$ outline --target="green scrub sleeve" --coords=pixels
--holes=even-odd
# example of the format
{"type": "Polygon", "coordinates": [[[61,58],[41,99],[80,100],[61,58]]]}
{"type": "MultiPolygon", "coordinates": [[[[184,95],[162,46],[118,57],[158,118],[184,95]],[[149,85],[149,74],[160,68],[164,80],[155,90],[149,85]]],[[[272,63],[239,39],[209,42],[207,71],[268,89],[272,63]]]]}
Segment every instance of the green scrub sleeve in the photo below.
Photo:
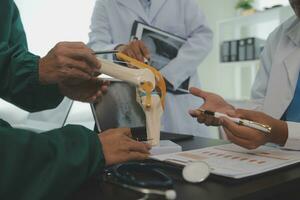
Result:
{"type": "Polygon", "coordinates": [[[40,134],[31,133],[29,131],[14,129],[4,122],[0,121],[1,126],[0,131],[0,157],[1,161],[0,168],[0,199],[42,200],[66,199],[85,181],[89,178],[99,173],[105,165],[104,157],[102,152],[102,148],[98,138],[97,134],[81,126],[69,126],[40,134]]]}
{"type": "Polygon", "coordinates": [[[39,75],[38,70],[40,57],[33,54],[28,51],[26,37],[21,20],[19,12],[15,4],[11,1],[4,0],[0,7],[0,82],[0,97],[22,108],[32,112],[53,108],[57,106],[62,101],[63,97],[60,93],[57,85],[41,85],[39,82],[39,75]]]}

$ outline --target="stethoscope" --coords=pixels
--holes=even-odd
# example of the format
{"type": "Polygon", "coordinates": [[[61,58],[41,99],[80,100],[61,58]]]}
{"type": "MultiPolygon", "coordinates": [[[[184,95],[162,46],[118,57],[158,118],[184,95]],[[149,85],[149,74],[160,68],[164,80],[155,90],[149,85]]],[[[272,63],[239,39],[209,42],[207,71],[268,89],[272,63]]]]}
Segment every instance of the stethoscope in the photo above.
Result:
{"type": "MultiPolygon", "coordinates": [[[[173,170],[174,168],[179,169],[171,165],[166,165],[158,163],[145,163],[134,162],[130,163],[126,163],[117,165],[110,168],[106,170],[105,176],[105,180],[109,182],[120,186],[127,189],[135,191],[141,193],[145,195],[142,199],[147,199],[151,195],[160,195],[165,197],[166,199],[171,200],[176,199],[177,194],[174,189],[174,182],[172,178],[166,174],[163,170],[173,170]],[[140,180],[135,174],[138,173],[147,174],[154,178],[154,177],[158,180],[140,180]]],[[[182,171],[182,175],[185,181],[192,183],[199,183],[204,181],[208,177],[210,173],[210,169],[208,165],[204,162],[194,162],[186,164],[182,171]]]]}

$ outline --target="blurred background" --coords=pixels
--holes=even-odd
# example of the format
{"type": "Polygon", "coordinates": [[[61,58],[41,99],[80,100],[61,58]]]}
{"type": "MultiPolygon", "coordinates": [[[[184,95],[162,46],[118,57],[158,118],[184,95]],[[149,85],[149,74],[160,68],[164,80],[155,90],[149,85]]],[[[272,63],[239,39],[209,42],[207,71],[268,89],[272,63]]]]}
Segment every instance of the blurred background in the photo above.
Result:
{"type": "MultiPolygon", "coordinates": [[[[294,14],[289,6],[288,0],[258,0],[250,1],[251,7],[238,6],[239,0],[198,0],[201,7],[207,18],[208,23],[214,33],[214,46],[212,51],[206,59],[199,67],[198,73],[202,83],[203,89],[218,93],[231,100],[244,100],[250,98],[250,89],[255,77],[259,64],[257,55],[246,55],[243,57],[238,57],[236,51],[243,51],[243,43],[245,48],[252,43],[252,48],[260,47],[254,51],[257,53],[261,51],[264,41],[267,37],[277,26],[288,18],[294,14]],[[230,46],[237,45],[241,45],[229,53],[230,46]]],[[[59,41],[88,41],[89,26],[95,0],[15,0],[20,10],[27,36],[30,51],[38,55],[43,56],[59,41]]],[[[83,123],[87,126],[92,127],[92,117],[88,104],[75,103],[71,112],[74,117],[68,120],[77,123],[83,123]],[[85,112],[86,115],[77,116],[81,112],[85,112]]],[[[27,117],[28,113],[6,103],[1,101],[0,107],[2,116],[12,123],[19,123],[27,117]],[[9,114],[17,111],[20,115],[9,114]]]]}

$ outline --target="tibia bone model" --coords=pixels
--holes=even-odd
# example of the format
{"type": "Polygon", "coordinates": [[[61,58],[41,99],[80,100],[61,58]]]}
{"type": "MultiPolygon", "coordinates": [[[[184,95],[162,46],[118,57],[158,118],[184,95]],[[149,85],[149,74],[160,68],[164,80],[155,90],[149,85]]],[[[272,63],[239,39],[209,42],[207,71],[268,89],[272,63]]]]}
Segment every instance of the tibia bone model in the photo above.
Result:
{"type": "Polygon", "coordinates": [[[148,143],[152,145],[152,146],[159,145],[160,139],[160,129],[161,117],[163,113],[163,109],[160,97],[155,90],[156,88],[156,81],[154,73],[149,69],[146,68],[142,69],[133,69],[118,65],[112,62],[98,57],[98,58],[101,63],[101,70],[100,68],[101,73],[105,74],[120,80],[134,84],[136,86],[137,96],[137,101],[141,106],[145,113],[146,121],[147,135],[148,143]]]}
{"type": "Polygon", "coordinates": [[[160,129],[161,117],[163,113],[163,110],[161,104],[160,98],[158,94],[153,94],[151,100],[152,101],[150,110],[145,104],[146,100],[146,96],[141,97],[140,95],[137,95],[137,100],[140,104],[145,112],[146,120],[147,126],[146,124],[148,143],[152,145],[152,146],[156,146],[160,144],[160,129]]]}

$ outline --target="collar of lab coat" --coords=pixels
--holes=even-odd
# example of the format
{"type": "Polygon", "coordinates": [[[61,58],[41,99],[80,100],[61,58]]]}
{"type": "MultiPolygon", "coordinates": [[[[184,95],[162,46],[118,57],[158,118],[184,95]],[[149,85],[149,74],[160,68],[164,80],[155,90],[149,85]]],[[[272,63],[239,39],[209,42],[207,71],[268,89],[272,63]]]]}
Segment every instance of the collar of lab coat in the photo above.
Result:
{"type": "Polygon", "coordinates": [[[297,82],[299,77],[300,59],[298,59],[300,54],[300,19],[297,17],[296,16],[292,24],[290,24],[289,29],[287,32],[287,35],[292,42],[293,42],[295,46],[291,48],[293,49],[292,50],[289,55],[285,58],[283,62],[288,74],[291,87],[292,91],[292,94],[294,94],[296,87],[297,82]]]}
{"type": "Polygon", "coordinates": [[[151,23],[157,15],[163,6],[168,0],[152,0],[151,3],[150,16],[148,17],[146,13],[139,0],[117,0],[118,2],[128,8],[134,12],[146,22],[149,24],[151,24],[151,23]]]}
{"type": "Polygon", "coordinates": [[[290,39],[290,40],[294,42],[296,46],[300,46],[300,19],[297,17],[296,16],[294,22],[290,25],[289,32],[288,30],[287,35],[290,39]]]}
{"type": "Polygon", "coordinates": [[[289,27],[287,33],[288,38],[294,43],[294,46],[290,48],[292,49],[285,59],[284,58],[283,64],[287,73],[288,77],[289,85],[286,90],[286,94],[288,94],[288,96],[282,97],[284,99],[282,102],[284,106],[282,106],[283,110],[281,111],[283,114],[292,100],[297,86],[298,78],[299,80],[300,62],[299,56],[300,54],[300,22],[299,18],[295,18],[293,22],[289,27]],[[287,100],[288,98],[288,101],[284,101],[285,100],[287,100]]]}
{"type": "MultiPolygon", "coordinates": [[[[300,63],[299,54],[300,56],[300,20],[294,16],[293,18],[284,23],[282,28],[285,30],[284,36],[288,38],[291,42],[281,44],[279,52],[281,54],[286,54],[282,62],[274,62],[272,68],[274,68],[273,73],[270,78],[270,83],[268,87],[268,91],[266,96],[264,106],[264,111],[274,117],[279,119],[284,113],[290,104],[294,96],[297,83],[299,77],[300,63]],[[283,88],[285,89],[278,89],[283,88]]],[[[278,41],[272,41],[275,43],[278,41]]],[[[281,41],[286,41],[285,39],[281,41]]]]}

